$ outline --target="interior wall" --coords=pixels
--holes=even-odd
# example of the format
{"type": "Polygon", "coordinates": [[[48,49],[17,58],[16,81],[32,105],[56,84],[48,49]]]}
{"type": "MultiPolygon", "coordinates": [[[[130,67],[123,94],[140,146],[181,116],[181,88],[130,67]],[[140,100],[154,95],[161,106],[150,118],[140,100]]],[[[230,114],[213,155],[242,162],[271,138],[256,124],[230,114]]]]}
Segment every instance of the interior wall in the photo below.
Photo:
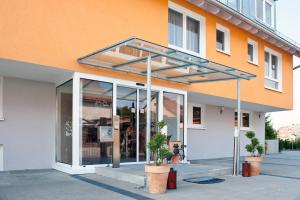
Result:
{"type": "MultiPolygon", "coordinates": [[[[234,117],[235,109],[231,108],[225,107],[223,112],[224,113],[220,114],[220,107],[216,106],[206,105],[205,122],[206,129],[194,129],[188,128],[187,137],[187,143],[188,153],[187,158],[188,160],[207,159],[215,158],[232,157],[233,155],[234,117]]],[[[256,135],[262,144],[264,144],[264,115],[257,112],[251,112],[250,117],[250,129],[256,132],[256,135]]],[[[241,130],[240,135],[240,148],[241,156],[245,156],[249,154],[245,151],[245,145],[249,143],[249,140],[245,137],[246,130],[241,130]]],[[[195,103],[202,103],[200,102],[192,102],[195,103]]]]}
{"type": "Polygon", "coordinates": [[[4,121],[0,121],[0,142],[3,146],[3,150],[4,170],[36,169],[51,168],[52,162],[54,159],[55,124],[55,84],[29,80],[14,78],[4,77],[3,90],[3,99],[4,121]]]}

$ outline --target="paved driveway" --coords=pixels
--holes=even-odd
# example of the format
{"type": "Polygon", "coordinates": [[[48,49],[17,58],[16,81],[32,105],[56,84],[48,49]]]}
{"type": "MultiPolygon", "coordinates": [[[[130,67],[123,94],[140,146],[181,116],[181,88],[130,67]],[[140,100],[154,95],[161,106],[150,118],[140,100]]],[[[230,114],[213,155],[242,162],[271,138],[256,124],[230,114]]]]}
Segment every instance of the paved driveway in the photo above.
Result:
{"type": "Polygon", "coordinates": [[[46,199],[57,200],[74,200],[78,199],[91,200],[95,199],[99,200],[128,199],[191,199],[236,200],[253,199],[262,200],[266,199],[279,200],[300,200],[300,152],[285,152],[277,155],[267,156],[264,161],[262,176],[249,178],[225,176],[225,182],[208,185],[201,185],[183,182],[178,183],[178,190],[170,191],[162,195],[150,195],[134,185],[110,179],[92,174],[79,176],[72,176],[53,170],[44,170],[24,171],[6,172],[0,173],[0,200],[42,200],[46,199]]]}

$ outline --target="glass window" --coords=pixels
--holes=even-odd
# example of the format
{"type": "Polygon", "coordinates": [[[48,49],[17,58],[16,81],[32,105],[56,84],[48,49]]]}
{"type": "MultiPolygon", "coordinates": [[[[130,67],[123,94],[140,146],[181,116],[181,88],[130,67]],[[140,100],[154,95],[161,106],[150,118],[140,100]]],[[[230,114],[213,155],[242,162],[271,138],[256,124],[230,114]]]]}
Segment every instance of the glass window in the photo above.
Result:
{"type": "Polygon", "coordinates": [[[272,55],[271,59],[272,57],[272,69],[271,67],[272,73],[272,77],[273,79],[277,79],[278,77],[278,57],[274,55],[272,55]]]}
{"type": "Polygon", "coordinates": [[[192,18],[188,17],[187,18],[187,49],[194,52],[199,53],[199,38],[200,40],[199,30],[200,28],[199,21],[196,20],[192,18]]]}
{"type": "MultiPolygon", "coordinates": [[[[241,127],[244,128],[249,128],[250,126],[250,114],[246,112],[241,112],[241,127]]],[[[235,112],[234,125],[236,128],[238,125],[238,121],[237,112],[235,112]]]]}
{"type": "Polygon", "coordinates": [[[68,164],[72,165],[72,101],[73,81],[71,80],[67,82],[56,88],[57,108],[57,113],[56,136],[56,161],[59,162],[68,164]]]}
{"type": "Polygon", "coordinates": [[[217,49],[224,51],[225,49],[225,33],[219,30],[217,30],[217,38],[216,36],[217,44],[217,49]]]}
{"type": "Polygon", "coordinates": [[[183,47],[183,16],[182,14],[171,9],[169,9],[168,20],[168,32],[169,44],[180,47],[183,47]]]}
{"type": "Polygon", "coordinates": [[[265,65],[264,63],[265,69],[265,76],[267,76],[268,77],[270,73],[269,74],[269,70],[270,60],[269,62],[270,58],[270,54],[267,52],[265,52],[265,65]]]}
{"type": "Polygon", "coordinates": [[[246,15],[251,17],[255,17],[255,1],[253,0],[242,0],[242,13],[246,15]]]}
{"type": "Polygon", "coordinates": [[[253,62],[254,60],[254,49],[253,45],[248,43],[248,61],[249,61],[253,62]]]}
{"type": "Polygon", "coordinates": [[[113,97],[112,99],[113,91],[113,85],[110,83],[85,79],[80,79],[80,110],[81,140],[82,145],[81,148],[81,156],[80,160],[82,165],[89,165],[96,164],[111,163],[112,153],[112,143],[101,139],[105,133],[112,129],[112,119],[113,97]]]}
{"type": "Polygon", "coordinates": [[[238,1],[240,0],[227,0],[228,6],[236,10],[238,10],[238,1]]]}
{"type": "Polygon", "coordinates": [[[183,142],[184,138],[183,139],[184,125],[183,127],[184,121],[184,99],[183,95],[172,93],[164,92],[163,97],[163,108],[164,106],[163,114],[163,118],[167,123],[167,136],[168,142],[171,141],[179,141],[183,142]]]}
{"type": "Polygon", "coordinates": [[[272,5],[270,3],[266,2],[265,3],[265,8],[266,16],[265,14],[266,18],[266,22],[270,27],[272,24],[272,5]]]}
{"type": "Polygon", "coordinates": [[[264,0],[257,0],[257,18],[263,21],[264,19],[264,0]]]}
{"type": "Polygon", "coordinates": [[[201,123],[201,107],[193,107],[193,124],[195,124],[200,125],[201,123]]]}

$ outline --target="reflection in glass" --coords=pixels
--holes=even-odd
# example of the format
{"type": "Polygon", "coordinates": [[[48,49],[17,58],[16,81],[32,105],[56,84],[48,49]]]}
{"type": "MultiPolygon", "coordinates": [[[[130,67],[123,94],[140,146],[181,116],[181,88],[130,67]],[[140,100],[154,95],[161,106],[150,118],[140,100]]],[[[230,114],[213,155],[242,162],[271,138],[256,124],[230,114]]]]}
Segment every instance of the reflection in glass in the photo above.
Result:
{"type": "Polygon", "coordinates": [[[184,125],[183,127],[184,121],[184,99],[183,95],[172,93],[164,92],[163,95],[163,105],[164,109],[163,111],[164,115],[163,117],[164,119],[167,123],[167,136],[168,142],[171,141],[179,141],[184,142],[183,133],[184,125]]]}
{"type": "Polygon", "coordinates": [[[136,162],[136,149],[137,145],[136,136],[136,116],[137,94],[137,90],[135,89],[126,87],[118,86],[117,89],[117,113],[120,117],[120,144],[121,162],[136,162]]]}
{"type": "Polygon", "coordinates": [[[72,88],[73,84],[72,80],[71,80],[67,82],[58,87],[57,87],[56,91],[57,97],[57,114],[56,135],[56,161],[68,164],[72,164],[72,88]]]}
{"type": "MultiPolygon", "coordinates": [[[[139,161],[145,161],[146,159],[146,125],[147,107],[147,94],[146,90],[139,90],[139,161]]],[[[152,92],[151,95],[151,137],[153,136],[156,130],[157,117],[158,111],[157,112],[158,106],[158,92],[152,92]]]]}
{"type": "Polygon", "coordinates": [[[82,145],[81,150],[81,164],[84,165],[111,163],[112,155],[112,142],[101,141],[100,138],[101,130],[107,130],[112,127],[112,119],[113,97],[112,99],[113,91],[113,85],[110,83],[84,79],[80,79],[80,101],[81,105],[80,108],[81,117],[80,115],[81,129],[81,140],[82,145]]]}

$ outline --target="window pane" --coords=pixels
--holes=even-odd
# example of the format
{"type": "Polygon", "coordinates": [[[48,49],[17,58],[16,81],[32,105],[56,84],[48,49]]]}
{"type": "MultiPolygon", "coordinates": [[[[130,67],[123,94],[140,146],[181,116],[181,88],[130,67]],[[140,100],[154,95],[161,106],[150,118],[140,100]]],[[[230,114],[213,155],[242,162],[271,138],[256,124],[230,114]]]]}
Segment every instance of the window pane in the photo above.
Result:
{"type": "Polygon", "coordinates": [[[80,79],[80,112],[81,114],[80,119],[82,144],[81,151],[82,156],[80,160],[82,165],[100,164],[107,163],[111,163],[112,151],[112,144],[101,140],[100,135],[102,130],[109,130],[112,126],[112,111],[113,105],[112,103],[113,87],[111,83],[96,81],[85,79],[80,79]]]}
{"type": "Polygon", "coordinates": [[[184,125],[183,127],[184,119],[184,113],[183,106],[184,108],[183,102],[184,100],[183,95],[176,94],[174,93],[170,93],[164,92],[163,97],[163,104],[164,108],[163,113],[164,119],[167,123],[167,136],[168,142],[171,141],[179,141],[183,142],[183,131],[184,125]]]}
{"type": "Polygon", "coordinates": [[[270,60],[269,62],[270,58],[270,54],[267,52],[265,52],[265,65],[264,63],[265,69],[265,76],[269,77],[270,73],[269,74],[269,70],[270,60]]]}
{"type": "Polygon", "coordinates": [[[217,39],[216,37],[217,43],[217,49],[224,51],[225,50],[224,39],[225,35],[224,32],[223,32],[219,30],[217,30],[217,39]]]}
{"type": "Polygon", "coordinates": [[[71,80],[56,88],[57,98],[57,109],[56,140],[56,161],[68,164],[72,164],[72,98],[72,92],[73,84],[72,80],[71,80]]]}
{"type": "Polygon", "coordinates": [[[272,55],[272,69],[271,67],[272,71],[272,78],[274,79],[278,79],[278,57],[274,55],[272,55]]]}
{"type": "Polygon", "coordinates": [[[187,49],[197,53],[199,53],[199,40],[200,36],[199,34],[199,30],[200,24],[199,26],[199,21],[192,19],[194,18],[187,17],[187,49]]]}
{"type": "Polygon", "coordinates": [[[240,0],[227,0],[228,4],[228,6],[236,10],[238,9],[238,1],[240,0]]]}
{"type": "Polygon", "coordinates": [[[200,125],[201,123],[201,107],[193,107],[193,124],[196,124],[200,125]]]}
{"type": "Polygon", "coordinates": [[[263,4],[264,0],[257,0],[257,18],[261,20],[265,19],[264,18],[263,15],[264,15],[263,11],[264,9],[263,4]]]}
{"type": "Polygon", "coordinates": [[[267,2],[265,2],[265,6],[266,18],[266,23],[271,26],[272,24],[272,5],[271,5],[267,2]]]}
{"type": "Polygon", "coordinates": [[[265,86],[271,88],[275,89],[279,89],[279,83],[276,81],[270,80],[266,78],[265,79],[265,86]]]}
{"type": "Polygon", "coordinates": [[[253,60],[253,53],[254,49],[252,44],[248,44],[248,60],[253,62],[254,58],[253,60]]]}
{"type": "Polygon", "coordinates": [[[253,0],[242,0],[242,13],[246,15],[251,17],[255,17],[255,1],[253,0]]]}
{"type": "Polygon", "coordinates": [[[169,9],[168,20],[168,32],[169,44],[171,44],[179,47],[183,47],[183,15],[171,9],[169,9]]]}
{"type": "Polygon", "coordinates": [[[249,126],[250,122],[249,124],[250,118],[249,113],[242,113],[242,127],[249,127],[249,126]]]}

